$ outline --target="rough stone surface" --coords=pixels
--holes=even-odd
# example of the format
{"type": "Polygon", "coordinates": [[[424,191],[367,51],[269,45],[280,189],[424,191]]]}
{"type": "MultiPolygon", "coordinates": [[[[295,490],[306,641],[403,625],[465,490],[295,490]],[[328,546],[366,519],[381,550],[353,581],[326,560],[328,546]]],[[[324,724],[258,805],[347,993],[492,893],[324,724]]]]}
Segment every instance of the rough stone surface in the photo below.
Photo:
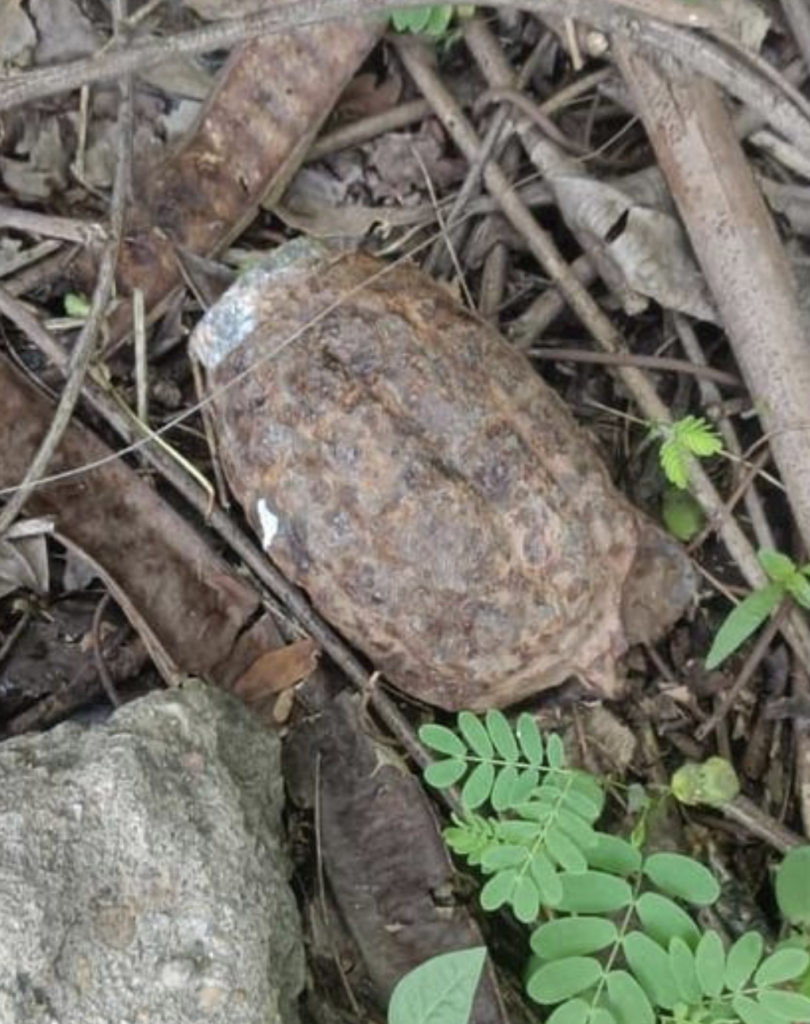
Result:
{"type": "Polygon", "coordinates": [[[4,1024],[292,1024],[298,1019],[293,1006],[303,980],[303,953],[295,903],[288,885],[280,828],[282,797],[278,738],[264,730],[234,698],[194,682],[181,690],[154,694],[120,709],[105,726],[62,725],[49,733],[0,744],[0,1021],[4,1024]]]}

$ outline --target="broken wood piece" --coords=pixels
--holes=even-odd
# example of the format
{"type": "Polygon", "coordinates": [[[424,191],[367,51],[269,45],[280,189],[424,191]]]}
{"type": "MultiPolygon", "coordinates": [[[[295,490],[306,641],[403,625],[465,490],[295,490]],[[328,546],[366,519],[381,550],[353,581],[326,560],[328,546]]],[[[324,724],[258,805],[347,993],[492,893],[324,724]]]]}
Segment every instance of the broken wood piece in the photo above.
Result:
{"type": "MultiPolygon", "coordinates": [[[[155,169],[145,174],[128,209],[126,237],[118,266],[118,291],[125,299],[110,319],[110,347],[114,349],[128,337],[132,318],[129,298],[135,288],[142,290],[150,323],[165,311],[182,279],[177,247],[208,257],[222,250],[253,220],[261,203],[280,198],[337,98],[382,32],[384,23],[354,20],[333,25],[309,27],[244,43],[230,58],[198,122],[183,142],[155,169]]],[[[96,269],[96,259],[91,255],[76,268],[76,288],[89,291],[96,269]]]]}
{"type": "MultiPolygon", "coordinates": [[[[148,648],[166,682],[175,682],[183,676],[198,675],[225,686],[262,652],[255,650],[237,660],[234,655],[240,636],[261,610],[259,595],[212,552],[201,536],[148,485],[119,459],[69,480],[36,489],[28,501],[32,514],[53,516],[55,537],[78,551],[94,565],[148,648]]],[[[12,487],[20,480],[52,416],[52,404],[6,360],[0,358],[0,448],[0,487],[12,487]]],[[[86,427],[70,425],[51,465],[54,472],[65,471],[112,454],[86,427]]]]}
{"type": "MultiPolygon", "coordinates": [[[[392,751],[374,742],[363,719],[360,700],[346,692],[327,702],[324,684],[319,683],[307,696],[317,702],[319,712],[295,726],[285,746],[285,775],[295,800],[304,806],[316,808],[323,871],[342,917],[361,955],[377,1005],[384,1008],[398,979],[433,955],[482,944],[479,928],[464,902],[453,896],[453,869],[433,811],[418,779],[397,763],[392,751]]],[[[492,967],[488,964],[477,993],[469,1024],[506,1024],[507,1019],[492,967]]]]}
{"type": "Polygon", "coordinates": [[[810,462],[806,459],[810,438],[810,339],[798,299],[792,269],[769,212],[740,145],[723,99],[712,82],[696,77],[671,59],[664,68],[621,40],[614,41],[614,51],[674,197],[711,290],[717,308],[782,475],[804,545],[810,551],[810,462]]]}

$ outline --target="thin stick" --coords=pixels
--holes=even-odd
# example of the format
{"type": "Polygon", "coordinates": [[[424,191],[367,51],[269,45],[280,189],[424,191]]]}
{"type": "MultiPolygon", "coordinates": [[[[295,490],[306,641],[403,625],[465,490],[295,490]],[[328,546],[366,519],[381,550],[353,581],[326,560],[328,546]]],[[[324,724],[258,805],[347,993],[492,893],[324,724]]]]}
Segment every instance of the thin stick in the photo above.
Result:
{"type": "Polygon", "coordinates": [[[133,114],[131,79],[127,74],[119,84],[120,100],[117,163],[111,202],[110,221],[110,238],[100,260],[98,277],[87,318],[71,356],[67,379],[48,431],[41,443],[18,489],[9,499],[0,513],[0,538],[21,511],[35,484],[43,475],[69,423],[82,391],[87,373],[95,353],[100,332],[114,288],[119,249],[123,233],[125,212],[131,176],[131,145],[133,114]]]}
{"type": "Polygon", "coordinates": [[[702,378],[732,387],[743,388],[745,384],[735,375],[709,366],[701,365],[677,358],[644,355],[627,352],[619,353],[586,351],[565,347],[543,347],[530,348],[528,354],[532,359],[541,360],[562,361],[611,366],[634,366],[657,371],[679,373],[702,378]]]}
{"type": "Polygon", "coordinates": [[[96,245],[105,241],[108,234],[101,224],[90,221],[42,214],[37,212],[0,205],[0,227],[8,229],[18,230],[47,238],[61,239],[87,246],[96,245]]]}
{"type": "MultiPolygon", "coordinates": [[[[673,0],[606,0],[488,0],[487,7],[516,7],[538,15],[561,14],[584,21],[605,32],[677,57],[692,69],[714,81],[763,114],[778,129],[807,149],[810,144],[810,126],[806,118],[807,101],[771,68],[755,58],[722,30],[728,25],[722,14],[709,4],[697,6],[673,0]],[[689,34],[677,26],[710,28],[722,34],[722,43],[689,34]]],[[[257,36],[348,17],[363,17],[392,9],[419,6],[422,0],[325,0],[295,0],[248,17],[238,18],[161,39],[129,42],[124,50],[111,48],[86,59],[9,76],[0,85],[0,109],[7,109],[33,99],[39,99],[103,79],[112,79],[159,64],[176,55],[192,56],[235,45],[257,36]]]]}
{"type": "Polygon", "coordinates": [[[103,651],[103,640],[101,634],[102,621],[105,612],[111,602],[110,593],[105,593],[98,603],[94,613],[92,624],[93,656],[95,667],[104,690],[113,707],[120,707],[122,702],[111,676],[103,651]]]}

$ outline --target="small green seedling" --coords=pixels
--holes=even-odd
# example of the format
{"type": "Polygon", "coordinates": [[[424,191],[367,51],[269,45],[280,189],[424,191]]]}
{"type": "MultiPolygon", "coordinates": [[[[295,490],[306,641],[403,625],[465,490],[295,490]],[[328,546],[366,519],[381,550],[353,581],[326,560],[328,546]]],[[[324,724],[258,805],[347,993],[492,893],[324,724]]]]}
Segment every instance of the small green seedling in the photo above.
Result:
{"type": "Polygon", "coordinates": [[[65,313],[68,317],[79,319],[85,319],[89,312],[90,304],[87,298],[83,295],[76,293],[69,292],[64,295],[63,302],[65,313]]]}
{"type": "Polygon", "coordinates": [[[688,806],[697,806],[702,805],[721,808],[729,804],[740,794],[740,783],[732,764],[720,756],[714,756],[701,763],[689,763],[684,765],[674,773],[671,783],[671,792],[679,802],[688,806]]]}
{"type": "Polygon", "coordinates": [[[453,17],[469,17],[475,9],[468,5],[438,4],[391,11],[391,22],[396,31],[403,33],[423,34],[435,37],[440,37],[446,35],[453,17]]]}
{"type": "Polygon", "coordinates": [[[702,417],[689,415],[671,424],[658,424],[653,427],[653,436],[662,440],[659,456],[662,469],[667,479],[677,488],[686,489],[688,484],[688,469],[690,457],[707,458],[720,453],[723,449],[723,442],[716,430],[702,417]]]}
{"type": "Polygon", "coordinates": [[[706,668],[710,670],[718,666],[756,631],[779,606],[785,598],[791,598],[802,607],[810,609],[810,564],[799,567],[787,556],[777,551],[763,549],[758,552],[758,558],[770,582],[744,599],[728,616],[718,631],[706,659],[706,668]]]}

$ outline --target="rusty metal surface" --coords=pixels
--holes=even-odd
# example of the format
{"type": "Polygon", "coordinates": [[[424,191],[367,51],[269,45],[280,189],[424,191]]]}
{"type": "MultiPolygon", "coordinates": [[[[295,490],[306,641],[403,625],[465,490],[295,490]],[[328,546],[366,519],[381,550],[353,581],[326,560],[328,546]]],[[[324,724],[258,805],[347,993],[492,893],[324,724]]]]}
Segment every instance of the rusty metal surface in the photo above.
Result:
{"type": "MultiPolygon", "coordinates": [[[[316,607],[406,693],[447,708],[504,706],[577,674],[603,694],[616,689],[615,660],[626,648],[621,605],[644,521],[614,488],[589,439],[523,356],[458,306],[441,287],[415,268],[400,266],[380,277],[381,262],[361,255],[334,257],[315,244],[298,240],[279,249],[264,266],[244,275],[194,331],[192,351],[207,369],[226,474],[271,559],[309,594],[316,607]],[[306,334],[272,354],[306,322],[334,305],[306,334]]],[[[687,595],[683,587],[676,608],[647,609],[647,627],[672,622],[687,595]]],[[[673,547],[660,562],[663,569],[673,561],[683,573],[686,559],[673,547]]],[[[658,571],[643,576],[648,594],[657,593],[658,571]]]]}

